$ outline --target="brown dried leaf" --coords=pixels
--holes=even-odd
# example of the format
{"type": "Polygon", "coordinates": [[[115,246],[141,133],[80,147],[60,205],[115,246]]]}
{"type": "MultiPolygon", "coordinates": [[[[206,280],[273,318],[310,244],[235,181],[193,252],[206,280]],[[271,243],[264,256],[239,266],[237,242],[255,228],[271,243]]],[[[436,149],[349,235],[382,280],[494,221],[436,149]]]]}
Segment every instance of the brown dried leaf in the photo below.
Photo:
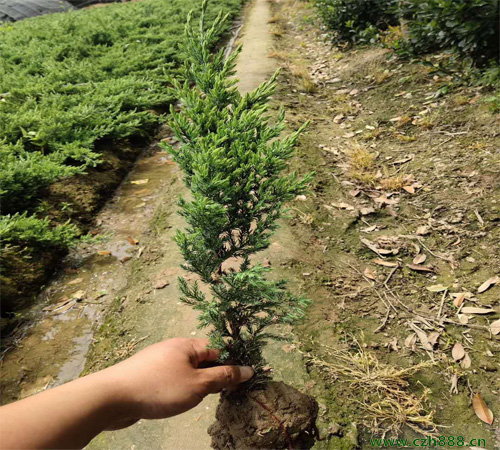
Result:
{"type": "Polygon", "coordinates": [[[71,309],[76,304],[76,300],[74,299],[68,302],[63,306],[54,310],[53,314],[61,314],[71,309]]]}
{"type": "Polygon", "coordinates": [[[468,293],[463,292],[462,293],[458,293],[458,294],[454,299],[453,303],[456,308],[460,307],[463,303],[466,297],[466,294],[468,293]]]}
{"type": "Polygon", "coordinates": [[[128,235],[127,240],[130,244],[131,245],[136,245],[140,242],[139,241],[129,236],[128,235]]]}
{"type": "Polygon", "coordinates": [[[499,276],[495,276],[487,280],[479,287],[477,291],[478,293],[482,293],[489,289],[491,287],[498,283],[500,283],[500,278],[499,276]]]}
{"type": "Polygon", "coordinates": [[[375,273],[368,267],[366,267],[363,273],[366,278],[376,281],[377,278],[375,273]]]}
{"type": "Polygon", "coordinates": [[[122,263],[124,263],[130,260],[131,258],[132,260],[132,256],[124,256],[118,260],[122,263]]]}
{"type": "Polygon", "coordinates": [[[415,256],[415,258],[413,260],[413,264],[417,264],[416,265],[424,263],[426,259],[426,254],[422,253],[415,256]]]}
{"type": "Polygon", "coordinates": [[[459,322],[465,325],[468,324],[469,319],[467,315],[463,314],[457,314],[457,315],[459,322]]]}
{"type": "Polygon", "coordinates": [[[417,336],[414,332],[413,334],[411,334],[405,339],[404,343],[405,347],[412,349],[414,349],[417,340],[417,336]]]}
{"type": "Polygon", "coordinates": [[[450,393],[453,394],[458,394],[458,376],[457,374],[453,374],[451,377],[451,382],[450,393]]]}
{"type": "Polygon", "coordinates": [[[398,267],[398,263],[397,263],[390,261],[384,260],[378,258],[373,260],[373,262],[377,264],[382,266],[394,268],[394,267],[398,267]]]}
{"type": "Polygon", "coordinates": [[[429,333],[428,338],[429,343],[434,347],[437,345],[441,333],[437,331],[432,331],[434,332],[429,333]]]}
{"type": "Polygon", "coordinates": [[[77,291],[71,295],[71,297],[72,299],[81,300],[85,297],[85,291],[81,290],[79,290],[77,291]]]}
{"type": "Polygon", "coordinates": [[[471,367],[471,360],[468,353],[466,352],[464,357],[460,363],[461,368],[463,369],[467,369],[471,367]]]}
{"type": "Polygon", "coordinates": [[[98,253],[97,251],[98,255],[104,256],[108,256],[112,254],[111,253],[110,251],[98,251],[98,253]]]}
{"type": "Polygon", "coordinates": [[[65,305],[69,302],[71,301],[71,299],[66,297],[66,298],[55,304],[50,305],[44,308],[43,307],[43,311],[53,311],[58,309],[65,305]]]}
{"type": "Polygon", "coordinates": [[[157,280],[154,286],[155,289],[162,289],[170,284],[169,281],[168,281],[164,279],[160,279],[158,280],[157,280]]]}
{"type": "Polygon", "coordinates": [[[484,401],[481,396],[480,393],[476,393],[473,397],[472,402],[472,406],[474,411],[479,419],[486,423],[492,425],[494,418],[493,414],[484,401]]]}
{"type": "Polygon", "coordinates": [[[370,214],[375,213],[375,209],[372,207],[364,207],[366,208],[361,208],[360,211],[361,215],[365,216],[370,214]]]}
{"type": "Polygon", "coordinates": [[[415,271],[424,272],[428,272],[433,273],[434,271],[432,268],[425,266],[413,264],[407,264],[406,266],[411,269],[415,271]]]}
{"type": "Polygon", "coordinates": [[[491,332],[493,335],[497,335],[500,334],[500,319],[498,319],[490,324],[490,328],[491,332]]]}
{"type": "Polygon", "coordinates": [[[418,235],[422,235],[420,236],[426,235],[430,233],[429,227],[424,225],[417,227],[416,234],[418,235]]]}
{"type": "Polygon", "coordinates": [[[331,203],[331,205],[335,207],[341,209],[352,210],[356,209],[353,206],[344,202],[339,202],[341,203],[331,203]]]}
{"type": "Polygon", "coordinates": [[[139,180],[131,181],[131,184],[140,185],[147,184],[149,181],[149,179],[143,179],[139,180]]]}
{"type": "Polygon", "coordinates": [[[431,292],[442,292],[448,289],[449,288],[440,284],[439,284],[437,285],[427,286],[426,289],[431,292]]]}
{"type": "Polygon", "coordinates": [[[452,349],[452,356],[455,361],[460,361],[465,356],[466,352],[461,343],[457,342],[456,342],[452,349]]]}
{"type": "Polygon", "coordinates": [[[469,307],[463,307],[461,311],[464,314],[486,314],[495,313],[495,310],[490,308],[469,307]]]}
{"type": "Polygon", "coordinates": [[[414,194],[415,193],[415,189],[414,187],[409,185],[410,186],[403,186],[403,188],[402,189],[411,194],[414,194]]]}

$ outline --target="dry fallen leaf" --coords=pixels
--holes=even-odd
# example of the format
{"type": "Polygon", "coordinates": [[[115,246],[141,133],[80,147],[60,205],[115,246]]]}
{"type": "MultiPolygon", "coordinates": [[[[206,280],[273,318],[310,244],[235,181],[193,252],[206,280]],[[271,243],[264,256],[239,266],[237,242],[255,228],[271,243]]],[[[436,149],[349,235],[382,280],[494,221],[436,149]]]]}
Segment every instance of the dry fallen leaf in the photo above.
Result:
{"type": "Polygon", "coordinates": [[[376,279],[376,274],[368,267],[366,267],[363,273],[365,277],[375,281],[376,279]]]}
{"type": "Polygon", "coordinates": [[[420,264],[424,263],[426,259],[426,254],[423,253],[416,255],[412,262],[417,265],[420,264]]]}
{"type": "Polygon", "coordinates": [[[471,360],[468,353],[466,352],[464,357],[460,363],[461,368],[463,369],[467,369],[471,367],[471,360]]]}
{"type": "Polygon", "coordinates": [[[356,209],[353,206],[344,202],[339,202],[341,203],[331,203],[331,205],[335,207],[341,209],[352,210],[356,209]]]}
{"type": "Polygon", "coordinates": [[[416,231],[416,234],[419,235],[426,235],[430,233],[429,227],[424,225],[423,226],[419,226],[416,231]]]}
{"type": "Polygon", "coordinates": [[[440,284],[436,285],[428,286],[425,288],[431,292],[442,292],[448,289],[449,288],[440,284]]]}
{"type": "Polygon", "coordinates": [[[490,324],[491,333],[494,335],[498,335],[500,332],[500,319],[498,319],[490,324]]]}
{"type": "Polygon", "coordinates": [[[161,279],[159,280],[157,280],[154,286],[155,289],[162,289],[168,285],[170,284],[167,280],[161,279]]]}
{"type": "Polygon", "coordinates": [[[417,339],[417,335],[414,333],[413,333],[406,338],[404,342],[405,347],[412,349],[414,349],[417,339]]]}
{"type": "Polygon", "coordinates": [[[414,194],[415,192],[415,188],[413,186],[407,185],[409,186],[403,186],[403,188],[402,189],[411,194],[414,194]]]}
{"type": "Polygon", "coordinates": [[[132,256],[124,256],[118,260],[122,263],[124,263],[130,260],[131,258],[132,260],[132,256]]]}
{"type": "Polygon", "coordinates": [[[74,299],[72,300],[63,306],[54,310],[53,314],[55,315],[57,314],[61,314],[67,311],[72,308],[76,304],[76,300],[74,299]]]}
{"type": "Polygon", "coordinates": [[[488,314],[493,313],[496,311],[493,309],[489,308],[469,307],[463,307],[461,311],[464,314],[488,314]]]}
{"type": "Polygon", "coordinates": [[[500,283],[500,278],[499,276],[495,276],[487,280],[479,287],[477,292],[479,293],[483,293],[484,292],[494,285],[498,283],[500,283]]]}
{"type": "Polygon", "coordinates": [[[415,271],[426,272],[428,272],[433,273],[434,271],[432,268],[425,266],[413,264],[407,264],[407,267],[415,271]]]}
{"type": "Polygon", "coordinates": [[[361,208],[360,211],[361,215],[365,216],[371,214],[375,212],[375,209],[372,207],[363,207],[365,208],[361,208]]]}
{"type": "Polygon", "coordinates": [[[452,356],[455,361],[458,361],[465,357],[465,351],[461,343],[457,342],[456,342],[452,349],[452,356]]]}
{"type": "Polygon", "coordinates": [[[58,309],[65,305],[69,302],[71,301],[71,299],[66,297],[66,298],[55,304],[50,305],[44,308],[43,307],[43,311],[53,311],[58,309]]]}
{"type": "Polygon", "coordinates": [[[425,332],[424,332],[414,324],[413,323],[409,323],[410,328],[415,332],[422,345],[424,349],[431,352],[433,351],[433,347],[431,343],[429,341],[427,336],[425,332]]]}
{"type": "Polygon", "coordinates": [[[428,338],[429,343],[434,347],[437,345],[441,333],[437,331],[432,331],[434,332],[429,333],[428,338]]]}
{"type": "Polygon", "coordinates": [[[479,419],[486,423],[491,425],[494,419],[493,414],[484,401],[481,396],[480,393],[476,393],[473,397],[472,404],[474,411],[479,419]]]}
{"type": "Polygon", "coordinates": [[[465,325],[468,324],[469,318],[467,315],[463,314],[457,314],[458,319],[460,323],[465,325]]]}
{"type": "MultiPolygon", "coordinates": [[[[464,293],[459,293],[454,299],[453,303],[456,308],[460,307],[463,303],[466,297],[466,294],[468,293],[462,292],[464,293]]],[[[453,297],[453,294],[452,295],[453,297]]]]}
{"type": "Polygon", "coordinates": [[[98,253],[97,251],[98,255],[104,256],[108,256],[112,254],[111,253],[110,251],[98,251],[98,253]]]}
{"type": "Polygon", "coordinates": [[[127,240],[131,245],[136,245],[140,242],[139,241],[129,236],[128,235],[127,240]]]}
{"type": "Polygon", "coordinates": [[[77,291],[71,295],[72,300],[73,299],[80,300],[84,298],[85,296],[85,291],[81,290],[79,290],[77,291]]]}
{"type": "Polygon", "coordinates": [[[377,258],[378,259],[374,259],[373,262],[379,265],[381,265],[387,267],[392,267],[390,268],[398,267],[399,264],[391,261],[384,260],[377,258]]]}
{"type": "Polygon", "coordinates": [[[458,376],[457,374],[453,374],[451,378],[451,382],[450,393],[453,394],[458,394],[458,376]]]}
{"type": "Polygon", "coordinates": [[[140,185],[147,184],[149,181],[149,179],[143,179],[139,180],[131,181],[131,184],[140,185]]]}

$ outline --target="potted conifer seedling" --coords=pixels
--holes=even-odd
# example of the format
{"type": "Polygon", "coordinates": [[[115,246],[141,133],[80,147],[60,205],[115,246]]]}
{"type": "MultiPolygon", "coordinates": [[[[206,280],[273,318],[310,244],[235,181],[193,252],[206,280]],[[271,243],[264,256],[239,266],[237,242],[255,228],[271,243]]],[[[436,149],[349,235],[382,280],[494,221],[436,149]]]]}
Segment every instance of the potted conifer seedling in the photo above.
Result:
{"type": "Polygon", "coordinates": [[[304,192],[313,175],[300,178],[294,173],[284,173],[303,127],[286,138],[277,139],[283,130],[284,113],[280,113],[273,125],[267,112],[269,99],[276,87],[277,73],[252,92],[240,95],[233,77],[240,46],[226,58],[223,49],[213,54],[212,49],[226,27],[227,17],[218,16],[210,27],[206,27],[204,21],[206,1],[202,4],[199,27],[193,26],[190,13],[186,26],[185,59],[182,72],[183,81],[170,79],[174,93],[180,104],[180,111],[171,108],[170,125],[181,144],[179,148],[167,147],[183,171],[185,182],[191,193],[190,199],[179,199],[180,212],[189,226],[183,231],[177,230],[176,241],[186,262],[183,268],[199,276],[199,281],[189,283],[183,278],[179,279],[182,300],[200,312],[200,327],[207,327],[211,346],[221,350],[221,362],[252,366],[257,374],[236,392],[223,393],[216,414],[217,420],[209,429],[215,449],[310,448],[318,406],[312,398],[283,383],[273,382],[264,370],[263,347],[268,340],[281,338],[272,332],[276,324],[290,324],[303,317],[307,300],[287,292],[284,281],[270,281],[265,276],[271,269],[252,262],[251,256],[268,247],[279,218],[283,215],[285,202],[304,192]]]}

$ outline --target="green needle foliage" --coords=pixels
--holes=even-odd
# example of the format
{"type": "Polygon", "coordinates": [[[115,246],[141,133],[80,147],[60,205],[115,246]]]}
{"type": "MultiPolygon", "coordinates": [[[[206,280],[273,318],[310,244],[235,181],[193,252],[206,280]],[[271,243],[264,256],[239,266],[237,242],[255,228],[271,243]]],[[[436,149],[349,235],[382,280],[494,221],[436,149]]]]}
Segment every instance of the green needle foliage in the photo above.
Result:
{"type": "Polygon", "coordinates": [[[313,174],[300,178],[294,173],[284,174],[298,139],[307,124],[286,138],[278,139],[284,128],[284,112],[273,125],[268,114],[268,102],[276,87],[278,73],[251,92],[242,96],[236,87],[235,62],[240,46],[225,59],[223,48],[213,55],[211,51],[229,16],[219,15],[209,28],[204,23],[207,0],[203,3],[199,27],[195,27],[189,14],[186,28],[185,59],[182,82],[172,79],[173,95],[180,100],[180,112],[171,107],[170,124],[181,144],[180,148],[167,148],[185,173],[185,182],[192,195],[190,199],[180,198],[179,205],[188,225],[186,231],[177,231],[176,240],[186,262],[185,269],[198,275],[205,289],[197,282],[189,283],[183,278],[179,279],[184,302],[200,312],[200,327],[208,327],[212,346],[222,351],[221,360],[253,366],[262,380],[262,349],[267,340],[280,338],[268,329],[272,325],[293,322],[303,316],[308,300],[293,295],[286,290],[284,281],[275,282],[265,279],[270,269],[251,262],[251,255],[268,247],[272,233],[278,228],[277,221],[283,215],[285,203],[304,191],[313,174]],[[237,269],[227,268],[229,260],[237,269]]]}

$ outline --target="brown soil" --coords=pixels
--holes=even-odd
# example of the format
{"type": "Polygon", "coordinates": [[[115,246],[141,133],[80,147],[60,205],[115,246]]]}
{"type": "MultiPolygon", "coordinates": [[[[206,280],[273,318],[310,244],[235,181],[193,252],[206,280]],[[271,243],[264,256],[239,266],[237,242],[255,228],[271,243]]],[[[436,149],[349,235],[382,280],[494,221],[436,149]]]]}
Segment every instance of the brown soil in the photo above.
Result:
{"type": "Polygon", "coordinates": [[[221,399],[216,412],[216,422],[209,428],[208,432],[212,438],[212,447],[216,450],[287,449],[310,449],[314,443],[316,417],[318,413],[318,406],[315,400],[311,397],[282,382],[270,382],[263,387],[249,392],[234,392],[221,395],[221,399]]]}
{"type": "MultiPolygon", "coordinates": [[[[54,224],[64,223],[69,220],[78,226],[83,234],[88,232],[93,224],[97,213],[112,194],[132,167],[136,159],[145,149],[144,143],[133,145],[127,142],[115,143],[100,144],[101,162],[97,167],[88,169],[86,174],[73,177],[56,182],[40,194],[40,206],[43,210],[44,215],[50,218],[54,224]]],[[[2,316],[7,317],[30,306],[36,300],[41,288],[55,271],[61,259],[67,252],[59,248],[29,248],[21,249],[14,247],[2,251],[2,316]]],[[[13,326],[19,323],[20,316],[16,316],[14,320],[4,321],[6,326],[2,326],[2,335],[5,336],[13,326]]]]}

